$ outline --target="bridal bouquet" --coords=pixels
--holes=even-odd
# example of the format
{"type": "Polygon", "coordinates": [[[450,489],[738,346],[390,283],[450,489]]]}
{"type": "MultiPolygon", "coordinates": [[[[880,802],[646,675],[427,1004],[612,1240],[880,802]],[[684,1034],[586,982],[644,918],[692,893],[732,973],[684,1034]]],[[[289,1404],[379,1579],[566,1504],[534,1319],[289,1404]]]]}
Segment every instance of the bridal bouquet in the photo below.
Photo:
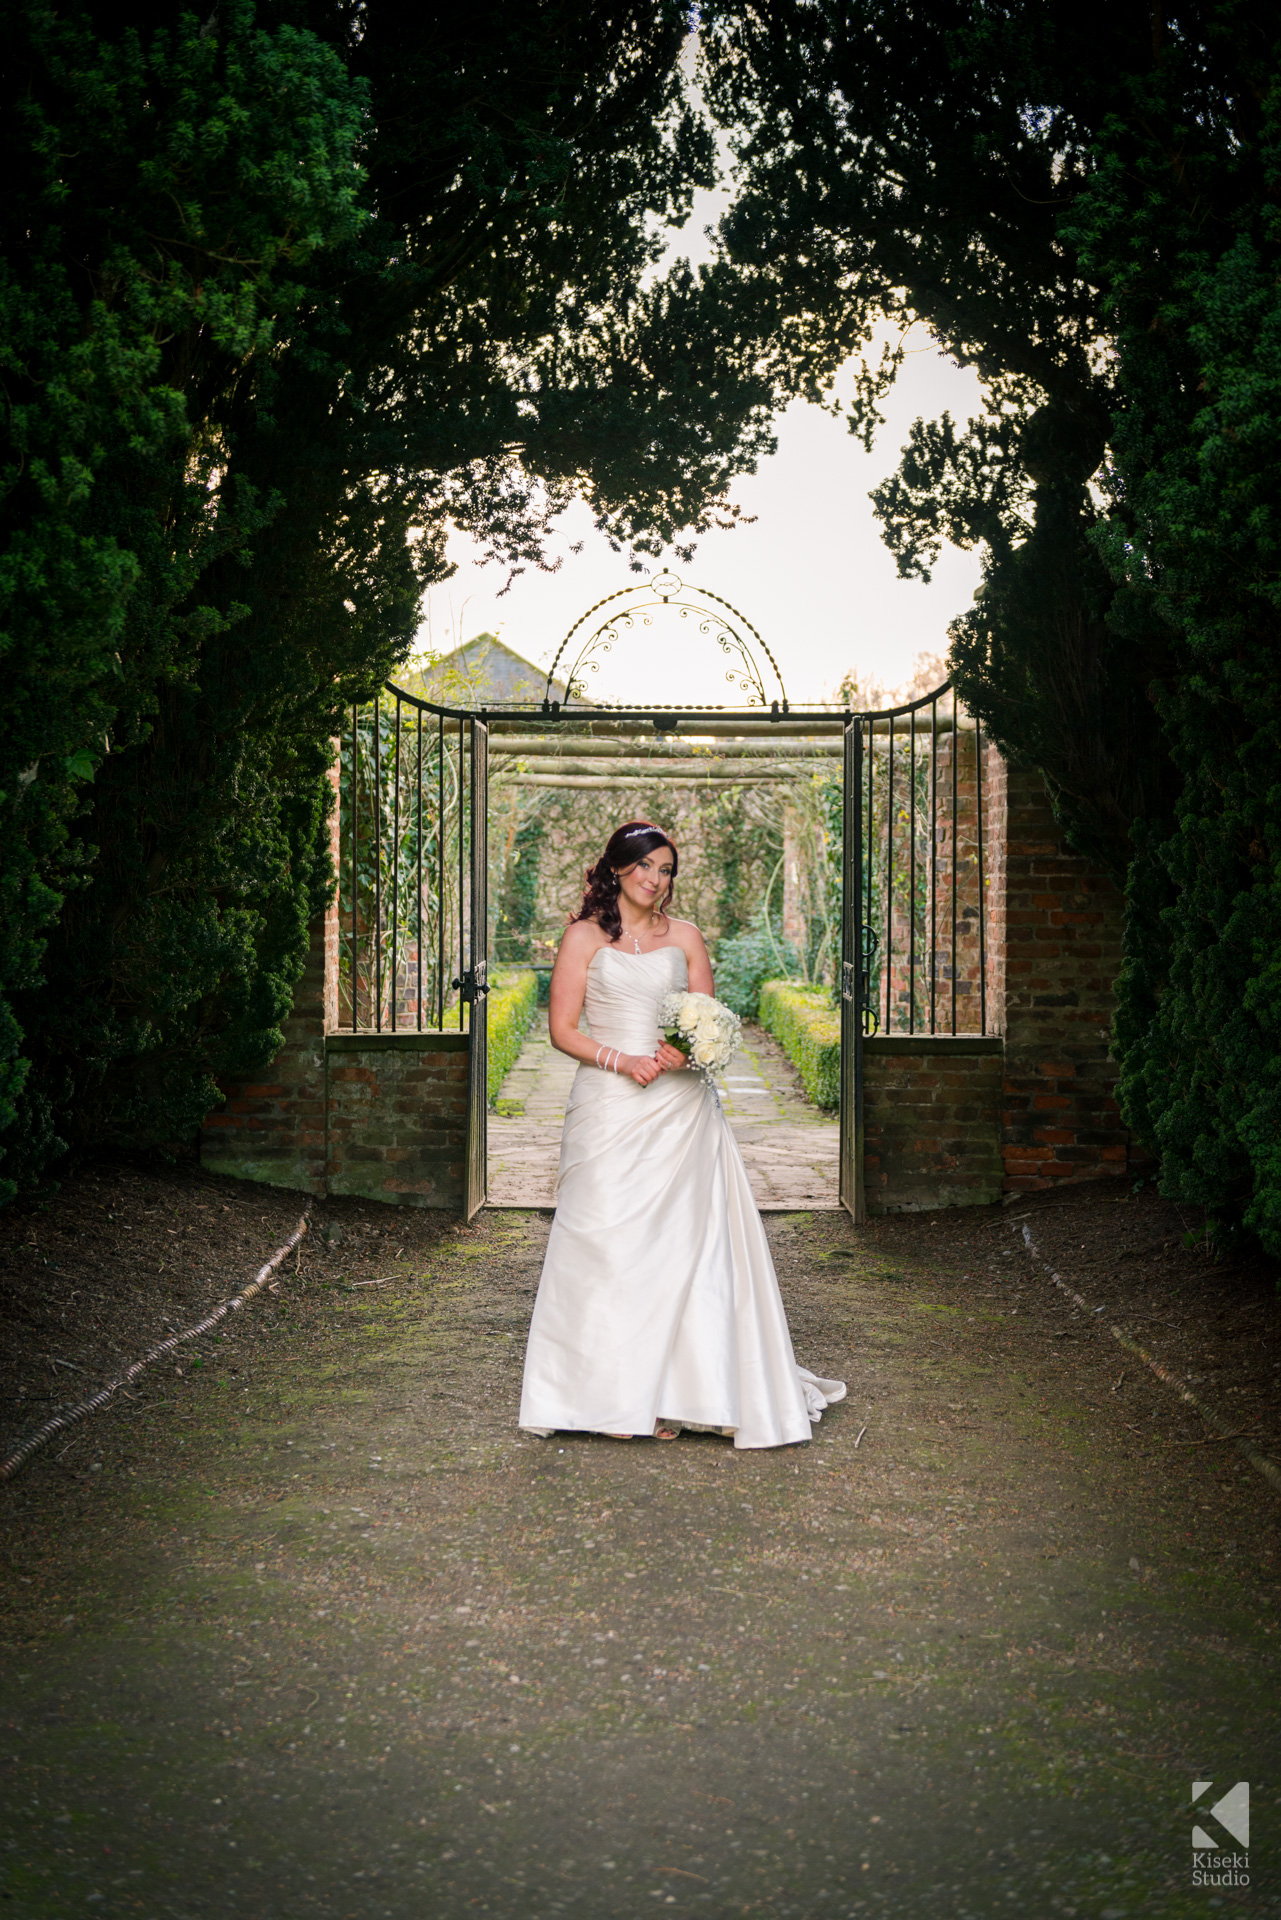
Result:
{"type": "Polygon", "coordinates": [[[658,1008],[658,1021],[666,1040],[689,1058],[693,1066],[708,1078],[728,1065],[738,1046],[741,1021],[731,1009],[710,995],[686,991],[667,994],[658,1008]]]}

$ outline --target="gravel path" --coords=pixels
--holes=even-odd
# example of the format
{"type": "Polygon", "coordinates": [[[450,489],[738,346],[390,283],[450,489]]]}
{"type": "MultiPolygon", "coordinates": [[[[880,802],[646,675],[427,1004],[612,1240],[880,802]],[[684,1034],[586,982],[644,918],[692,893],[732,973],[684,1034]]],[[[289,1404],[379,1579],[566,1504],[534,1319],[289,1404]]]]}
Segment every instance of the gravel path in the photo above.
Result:
{"type": "MultiPolygon", "coordinates": [[[[3,1628],[5,1913],[423,1920],[740,1916],[1181,1920],[1214,1909],[1277,1913],[1276,1549],[1281,1502],[1155,1382],[1118,1378],[1116,1351],[1038,1276],[1009,1217],[993,1212],[884,1221],[858,1234],[836,1213],[771,1215],[769,1226],[801,1361],[851,1382],[807,1448],[748,1455],[703,1435],[665,1446],[574,1436],[541,1443],[513,1429],[523,1338],[549,1223],[537,1214],[490,1212],[470,1231],[431,1215],[328,1203],[299,1267],[240,1329],[234,1350],[210,1352],[95,1422],[65,1460],[42,1455],[0,1501],[8,1580],[3,1628]],[[1257,1839],[1249,1888],[1192,1888],[1192,1781],[1252,1781],[1257,1839]]],[[[1060,1266],[1075,1240],[1112,1245],[1114,1310],[1199,1301],[1158,1202],[1081,1194],[1035,1223],[1060,1266]],[[1120,1261],[1127,1243],[1162,1252],[1120,1261]]],[[[1276,1353],[1276,1296],[1250,1273],[1216,1282],[1226,1313],[1218,1404],[1228,1404],[1230,1355],[1266,1369],[1276,1353]]],[[[174,1177],[169,1213],[212,1203],[231,1183],[174,1177]]],[[[1247,1416],[1267,1425],[1263,1390],[1247,1416]]]]}

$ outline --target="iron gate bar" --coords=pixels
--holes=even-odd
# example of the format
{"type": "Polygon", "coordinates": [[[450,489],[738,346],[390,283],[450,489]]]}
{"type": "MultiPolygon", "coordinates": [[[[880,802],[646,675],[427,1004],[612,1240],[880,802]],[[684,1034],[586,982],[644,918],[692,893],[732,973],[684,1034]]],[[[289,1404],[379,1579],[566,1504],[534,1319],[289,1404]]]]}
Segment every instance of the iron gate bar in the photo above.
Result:
{"type": "Polygon", "coordinates": [[[422,1031],[422,967],[423,953],[422,930],[422,713],[419,709],[417,716],[416,790],[417,802],[416,825],[416,952],[417,985],[416,996],[416,1026],[418,1031],[422,1031]]]}
{"type": "MultiPolygon", "coordinates": [[[[639,730],[653,733],[663,740],[688,738],[701,725],[712,731],[750,738],[792,738],[820,733],[839,736],[847,720],[859,718],[874,736],[887,735],[891,719],[900,720],[915,710],[919,712],[950,691],[948,686],[895,708],[870,713],[829,706],[810,709],[789,708],[786,713],[771,709],[716,706],[637,706],[563,707],[555,701],[547,709],[524,702],[497,703],[466,710],[439,706],[386,684],[404,700],[452,718],[473,713],[497,734],[534,729],[552,738],[563,728],[604,727],[612,734],[639,730]]],[[[950,731],[953,721],[946,714],[940,723],[941,731],[950,731]]]]}
{"type": "MultiPolygon", "coordinates": [[[[467,724],[470,755],[468,788],[471,838],[467,924],[469,968],[459,971],[460,1007],[467,1002],[470,1033],[468,1069],[468,1109],[464,1211],[469,1222],[485,1203],[487,1176],[487,943],[488,939],[487,728],[474,714],[467,724]]],[[[460,835],[463,790],[460,734],[460,835]]]]}
{"type": "Polygon", "coordinates": [[[399,894],[401,716],[401,703],[398,697],[395,706],[394,783],[392,861],[391,946],[391,1030],[397,1031],[398,967],[398,916],[399,894]]]}
{"type": "Polygon", "coordinates": [[[915,819],[916,717],[914,710],[910,717],[909,795],[909,1034],[914,1033],[915,1007],[916,856],[915,819]]]}
{"type": "MultiPolygon", "coordinates": [[[[460,714],[458,724],[458,774],[457,785],[458,807],[458,895],[459,983],[463,979],[465,968],[464,897],[464,831],[463,812],[464,738],[465,719],[460,714]]],[[[465,1002],[460,986],[458,1009],[458,1029],[463,1030],[465,1002]]]]}
{"type": "Polygon", "coordinates": [[[953,691],[953,726],[951,760],[951,1031],[954,1037],[957,1031],[957,879],[959,863],[958,807],[958,772],[959,746],[958,731],[955,725],[956,699],[953,691]]]}
{"type": "Polygon", "coordinates": [[[375,1030],[381,1032],[381,932],[382,928],[381,905],[381,733],[379,696],[376,692],[373,705],[374,787],[374,865],[375,887],[374,942],[374,996],[375,1030]]]}
{"type": "MultiPolygon", "coordinates": [[[[351,824],[351,971],[352,993],[352,1028],[354,1033],[358,1026],[358,972],[358,932],[357,909],[358,875],[358,820],[357,791],[359,756],[359,707],[353,702],[352,712],[353,728],[349,783],[351,824]]],[[[340,765],[340,802],[341,806],[341,769],[340,765]]]]}
{"type": "Polygon", "coordinates": [[[838,1198],[859,1224],[866,1214],[863,1166],[863,963],[864,941],[862,861],[862,781],[863,721],[853,718],[844,730],[842,746],[843,777],[841,951],[840,988],[841,1045],[838,1198]]]}
{"type": "Polygon", "coordinates": [[[445,930],[444,827],[444,760],[445,756],[444,715],[441,711],[438,715],[438,743],[437,748],[438,768],[437,859],[437,934],[436,938],[437,978],[437,1029],[443,1029],[444,1003],[444,934],[445,930]]]}
{"type": "MultiPolygon", "coordinates": [[[[867,748],[868,778],[866,909],[863,925],[870,927],[873,923],[874,828],[874,791],[873,787],[874,767],[873,738],[869,727],[867,748]]],[[[867,1010],[872,1010],[874,1018],[879,1022],[879,1016],[872,1007],[871,992],[871,971],[869,958],[868,979],[869,994],[864,1013],[865,1020],[867,1010]]],[[[856,962],[861,969],[863,962],[861,951],[856,962]]]]}
{"type": "Polygon", "coordinates": [[[894,779],[894,747],[895,743],[894,720],[892,715],[889,732],[886,821],[887,839],[885,881],[886,905],[885,991],[886,997],[885,1029],[888,1033],[892,1027],[892,987],[894,902],[893,881],[894,779]]]}
{"type": "Polygon", "coordinates": [[[931,701],[931,771],[930,838],[930,1030],[932,1036],[936,1031],[937,967],[937,880],[938,864],[937,819],[938,705],[937,696],[931,701]]]}
{"type": "Polygon", "coordinates": [[[982,744],[979,719],[976,714],[974,731],[975,747],[978,893],[978,925],[980,1004],[980,1033],[986,1036],[986,956],[985,933],[986,904],[984,870],[982,759],[982,744]]]}

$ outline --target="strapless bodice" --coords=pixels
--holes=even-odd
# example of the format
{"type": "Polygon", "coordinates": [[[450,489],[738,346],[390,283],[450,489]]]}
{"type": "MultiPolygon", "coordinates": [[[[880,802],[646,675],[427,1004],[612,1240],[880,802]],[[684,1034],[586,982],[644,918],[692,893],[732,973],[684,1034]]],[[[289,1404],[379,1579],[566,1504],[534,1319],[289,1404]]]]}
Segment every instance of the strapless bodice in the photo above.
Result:
{"type": "Polygon", "coordinates": [[[687,988],[688,972],[685,954],[677,945],[631,955],[618,948],[599,948],[589,964],[584,1005],[591,1039],[630,1053],[652,1054],[660,1040],[656,1010],[666,994],[687,988]]]}

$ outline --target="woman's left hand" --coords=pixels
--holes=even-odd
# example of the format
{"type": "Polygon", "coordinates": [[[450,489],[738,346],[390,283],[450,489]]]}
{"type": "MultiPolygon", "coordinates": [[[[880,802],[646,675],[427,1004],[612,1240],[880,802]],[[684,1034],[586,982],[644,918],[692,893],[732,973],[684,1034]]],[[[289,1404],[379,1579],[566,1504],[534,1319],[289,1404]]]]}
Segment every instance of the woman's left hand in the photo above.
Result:
{"type": "Polygon", "coordinates": [[[687,1069],[690,1063],[686,1055],[668,1042],[664,1041],[659,1044],[654,1057],[662,1071],[669,1071],[687,1069]]]}

